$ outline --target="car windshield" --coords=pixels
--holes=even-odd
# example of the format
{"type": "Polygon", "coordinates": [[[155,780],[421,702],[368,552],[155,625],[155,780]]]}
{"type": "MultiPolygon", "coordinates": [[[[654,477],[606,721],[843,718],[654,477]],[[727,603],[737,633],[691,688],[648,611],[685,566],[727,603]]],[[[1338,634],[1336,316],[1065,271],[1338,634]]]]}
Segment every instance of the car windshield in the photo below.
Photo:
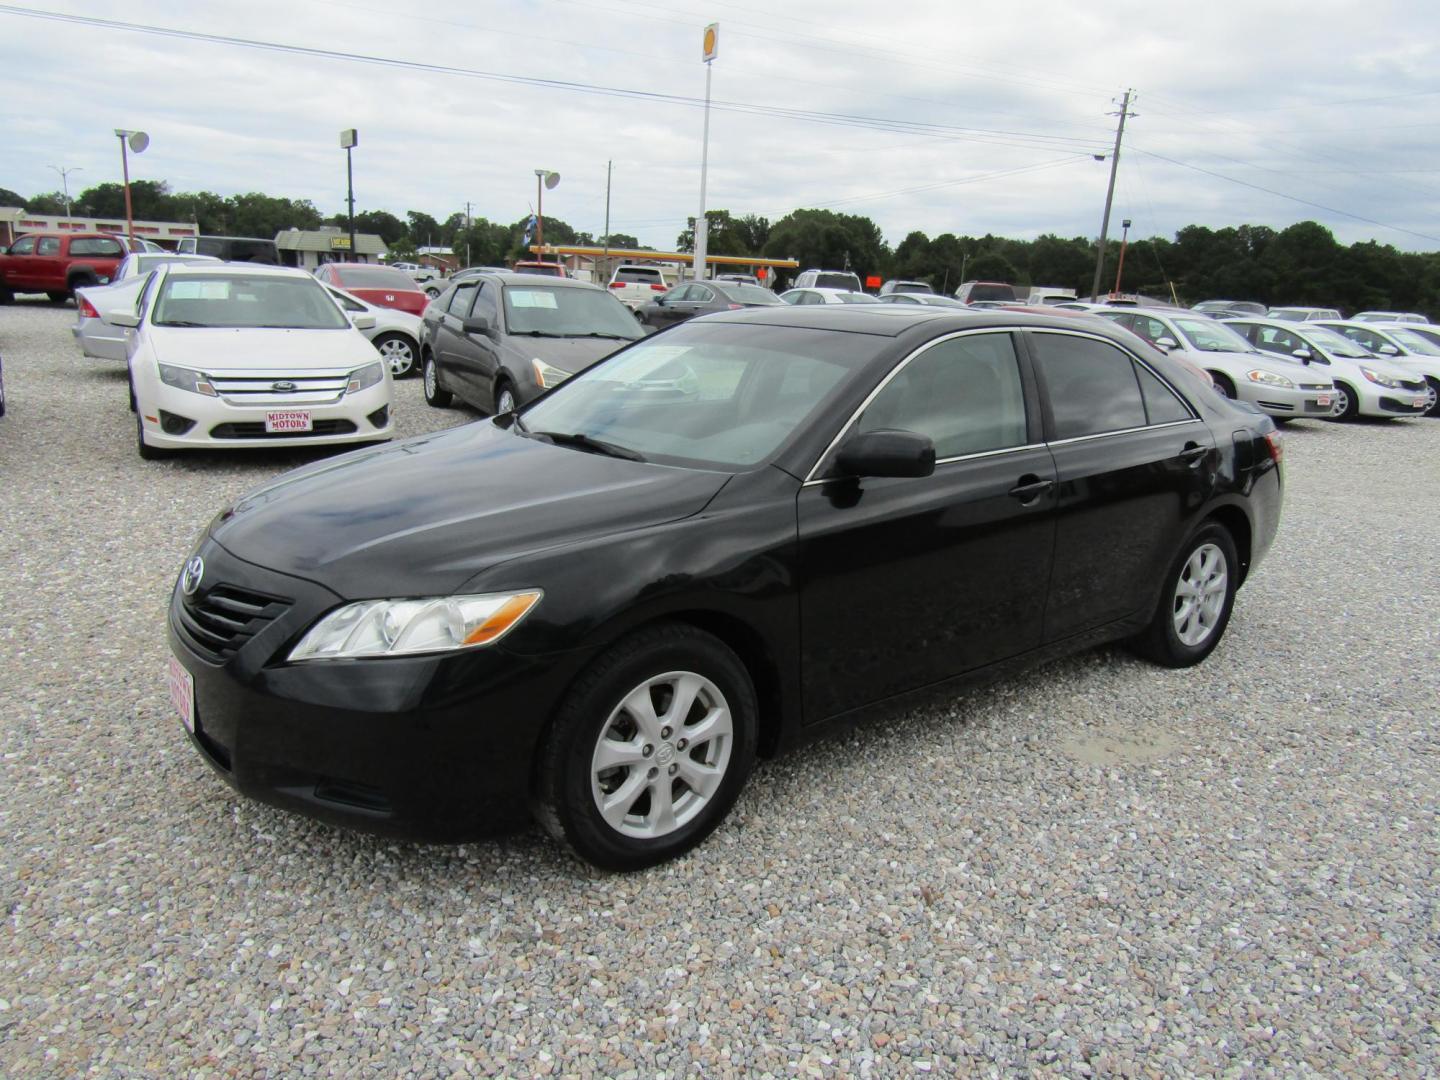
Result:
{"type": "Polygon", "coordinates": [[[973,284],[966,298],[970,301],[1014,301],[1016,297],[1014,288],[1008,284],[984,283],[973,284]]]}
{"type": "Polygon", "coordinates": [[[680,326],[635,345],[573,377],[522,412],[521,419],[527,432],[578,435],[630,451],[651,462],[728,470],[751,468],[769,459],[811,421],[872,356],[876,347],[870,335],[752,325],[691,323],[680,326]]]}
{"type": "Polygon", "coordinates": [[[171,273],[164,281],[155,304],[153,319],[154,325],[175,327],[333,329],[348,328],[350,324],[319,283],[310,278],[264,275],[220,274],[200,276],[171,273]]]}
{"type": "Polygon", "coordinates": [[[860,282],[856,275],[844,273],[818,273],[813,284],[816,288],[831,288],[855,291],[860,291],[860,282]]]}
{"type": "Polygon", "coordinates": [[[1201,320],[1174,318],[1173,322],[1187,340],[1198,350],[1212,352],[1254,352],[1253,346],[1231,328],[1212,320],[1201,320]]]}
{"type": "Polygon", "coordinates": [[[759,305],[768,306],[775,305],[781,302],[773,292],[756,285],[724,283],[719,286],[719,291],[735,302],[748,305],[759,305]]]}
{"type": "Polygon", "coordinates": [[[506,326],[510,334],[556,337],[582,337],[591,336],[635,340],[645,333],[624,305],[606,292],[588,287],[547,286],[537,281],[536,285],[511,285],[504,289],[504,301],[506,326]]]}
{"type": "Polygon", "coordinates": [[[1413,352],[1431,356],[1440,356],[1440,346],[1422,335],[1406,329],[1391,328],[1386,330],[1386,334],[1391,338],[1413,352]]]}
{"type": "Polygon", "coordinates": [[[1371,355],[1366,349],[1342,334],[1324,327],[1307,326],[1303,329],[1305,337],[1331,355],[1354,358],[1365,358],[1371,355]]]}
{"type": "Polygon", "coordinates": [[[923,283],[913,282],[896,282],[892,284],[891,292],[896,293],[910,293],[929,294],[934,291],[927,285],[923,283]]]}
{"type": "Polygon", "coordinates": [[[405,273],[390,267],[352,267],[336,271],[340,284],[347,289],[361,288],[384,289],[395,291],[415,291],[417,287],[412,279],[405,273]]]}

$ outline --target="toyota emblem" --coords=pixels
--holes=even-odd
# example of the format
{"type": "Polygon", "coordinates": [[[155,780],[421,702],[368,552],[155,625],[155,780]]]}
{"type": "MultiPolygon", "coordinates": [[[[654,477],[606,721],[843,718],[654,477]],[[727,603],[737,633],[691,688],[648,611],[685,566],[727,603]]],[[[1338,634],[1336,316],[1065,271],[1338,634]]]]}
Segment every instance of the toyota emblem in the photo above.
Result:
{"type": "Polygon", "coordinates": [[[203,559],[197,555],[189,559],[183,569],[180,581],[181,592],[186,596],[192,596],[197,592],[203,576],[204,570],[203,559]]]}

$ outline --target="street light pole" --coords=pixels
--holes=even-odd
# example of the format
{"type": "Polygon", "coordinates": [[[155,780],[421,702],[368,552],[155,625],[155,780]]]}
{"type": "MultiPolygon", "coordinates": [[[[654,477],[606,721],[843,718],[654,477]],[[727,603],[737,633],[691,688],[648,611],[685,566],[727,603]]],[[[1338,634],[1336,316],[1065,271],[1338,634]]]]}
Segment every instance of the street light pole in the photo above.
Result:
{"type": "Polygon", "coordinates": [[[1112,205],[1121,147],[1126,118],[1134,114],[1129,113],[1129,105],[1133,90],[1127,89],[1120,107],[1116,138],[1111,158],[1111,167],[1098,247],[1096,266],[1092,283],[1091,301],[1097,301],[1103,270],[1109,221],[1112,205]]]}
{"type": "Polygon", "coordinates": [[[114,129],[114,134],[119,138],[122,152],[122,169],[127,225],[127,233],[130,249],[135,248],[132,201],[128,168],[128,157],[127,150],[132,150],[138,154],[143,152],[149,146],[149,136],[141,131],[132,131],[121,129],[114,129]]]}
{"type": "Polygon", "coordinates": [[[84,171],[82,167],[61,168],[53,165],[47,166],[61,175],[66,222],[70,223],[72,215],[71,202],[68,190],[68,175],[73,172],[84,171]]]}
{"type": "Polygon", "coordinates": [[[537,225],[537,246],[540,250],[539,255],[543,257],[543,180],[548,170],[536,168],[535,173],[537,180],[537,209],[536,213],[537,225]]]}
{"type": "Polygon", "coordinates": [[[357,260],[354,216],[353,169],[353,149],[358,143],[358,129],[345,129],[340,132],[340,144],[347,154],[347,191],[349,248],[351,261],[357,260]]]}

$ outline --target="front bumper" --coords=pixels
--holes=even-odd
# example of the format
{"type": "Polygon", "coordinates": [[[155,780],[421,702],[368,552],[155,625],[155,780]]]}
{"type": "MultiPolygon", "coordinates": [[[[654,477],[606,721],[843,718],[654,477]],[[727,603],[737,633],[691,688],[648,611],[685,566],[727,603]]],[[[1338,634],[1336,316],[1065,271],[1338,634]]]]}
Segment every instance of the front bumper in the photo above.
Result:
{"type": "Polygon", "coordinates": [[[200,549],[206,572],[194,597],[186,600],[176,588],[169,607],[168,635],[171,652],[193,678],[195,730],[189,738],[207,761],[237,792],[275,806],[362,831],[421,840],[454,841],[512,831],[528,824],[532,763],[545,726],[562,693],[590,656],[587,651],[546,657],[517,655],[499,647],[433,656],[289,664],[283,658],[318,616],[343,602],[317,583],[249,565],[208,539],[200,549]],[[231,607],[248,596],[269,605],[227,644],[196,634],[197,614],[229,598],[231,607]]]}
{"type": "Polygon", "coordinates": [[[1237,384],[1237,398],[1253,404],[1264,412],[1274,417],[1289,418],[1301,417],[1324,418],[1330,416],[1335,408],[1336,398],[1333,386],[1323,389],[1301,386],[1290,388],[1280,387],[1243,380],[1237,384]]]}
{"type": "Polygon", "coordinates": [[[345,394],[338,401],[323,403],[297,401],[292,405],[239,405],[151,381],[150,387],[142,391],[137,381],[137,398],[148,445],[163,449],[331,445],[392,439],[394,430],[391,382],[388,377],[366,390],[345,394]],[[312,430],[303,434],[266,433],[265,425],[267,414],[282,408],[304,410],[311,414],[312,430]]]}
{"type": "Polygon", "coordinates": [[[1423,416],[1431,404],[1429,397],[1422,381],[1420,389],[1397,389],[1367,383],[1358,389],[1358,410],[1361,415],[1380,417],[1411,416],[1423,416]]]}

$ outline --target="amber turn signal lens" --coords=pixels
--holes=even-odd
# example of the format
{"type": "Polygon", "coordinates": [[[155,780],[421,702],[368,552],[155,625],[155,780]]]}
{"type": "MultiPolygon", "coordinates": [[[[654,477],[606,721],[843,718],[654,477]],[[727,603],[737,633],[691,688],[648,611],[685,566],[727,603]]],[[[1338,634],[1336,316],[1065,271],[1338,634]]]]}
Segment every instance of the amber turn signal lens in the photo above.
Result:
{"type": "Polygon", "coordinates": [[[504,633],[529,611],[540,598],[542,594],[538,592],[518,594],[510,599],[480,625],[465,637],[463,644],[467,646],[484,644],[495,639],[504,633]]]}

